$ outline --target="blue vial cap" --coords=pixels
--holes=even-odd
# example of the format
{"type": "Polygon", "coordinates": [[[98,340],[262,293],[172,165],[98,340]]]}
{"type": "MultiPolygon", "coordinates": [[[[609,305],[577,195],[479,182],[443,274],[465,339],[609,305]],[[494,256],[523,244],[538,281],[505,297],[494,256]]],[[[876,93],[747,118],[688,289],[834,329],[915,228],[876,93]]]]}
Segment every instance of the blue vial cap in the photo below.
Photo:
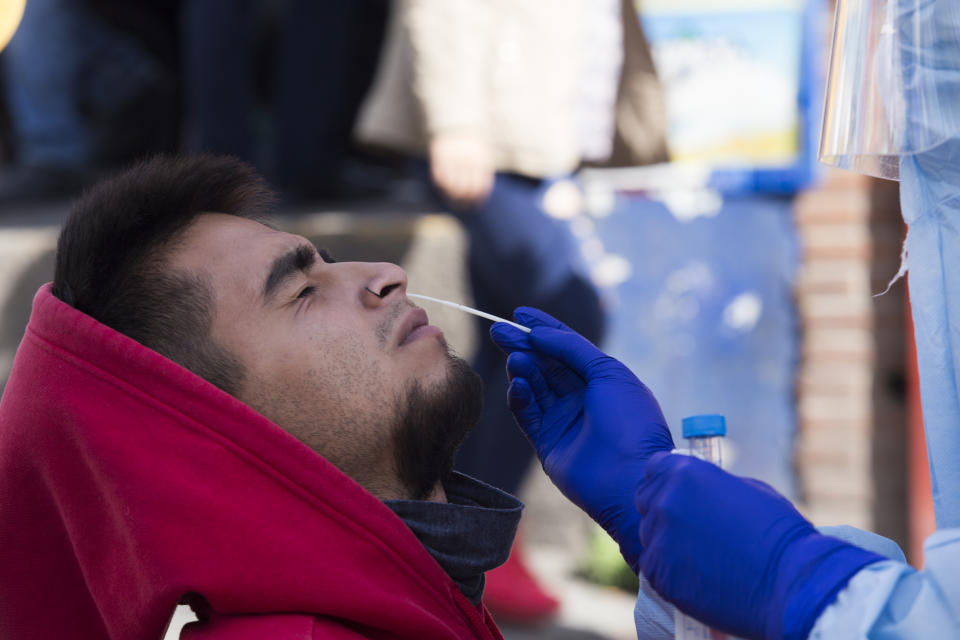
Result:
{"type": "Polygon", "coordinates": [[[706,437],[713,436],[724,436],[726,433],[726,427],[724,415],[714,414],[706,414],[687,417],[682,420],[682,432],[684,438],[706,437]]]}

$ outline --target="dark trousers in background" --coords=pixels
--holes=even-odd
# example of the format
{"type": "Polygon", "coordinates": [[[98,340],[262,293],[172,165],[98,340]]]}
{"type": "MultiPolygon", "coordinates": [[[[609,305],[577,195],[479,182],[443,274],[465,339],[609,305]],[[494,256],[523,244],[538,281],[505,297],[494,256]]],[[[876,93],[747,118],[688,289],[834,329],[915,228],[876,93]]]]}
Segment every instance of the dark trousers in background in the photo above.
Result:
{"type": "MultiPolygon", "coordinates": [[[[549,185],[547,181],[498,172],[490,197],[478,210],[453,211],[463,224],[469,238],[469,275],[476,308],[510,319],[515,308],[524,305],[540,308],[578,331],[598,345],[604,334],[604,315],[597,292],[578,267],[579,249],[566,223],[549,217],[541,205],[543,194],[549,185]]],[[[484,410],[479,424],[461,448],[455,465],[458,470],[511,493],[516,493],[533,459],[533,450],[507,408],[506,395],[508,383],[505,371],[506,358],[489,338],[490,321],[477,319],[478,349],[472,364],[484,380],[484,410]]]]}
{"type": "Polygon", "coordinates": [[[304,196],[321,195],[338,180],[337,174],[349,150],[354,120],[374,74],[386,23],[388,0],[288,0],[268,2],[261,0],[191,0],[185,11],[185,66],[189,123],[188,144],[191,150],[229,153],[252,163],[281,188],[304,196]]]}
{"type": "Polygon", "coordinates": [[[128,12],[155,23],[152,42],[146,42],[146,32],[101,12],[109,2],[102,0],[90,3],[73,0],[29,0],[21,24],[0,59],[3,78],[3,98],[9,115],[14,161],[18,167],[79,171],[108,166],[142,154],[175,148],[179,123],[179,89],[176,74],[176,60],[164,57],[161,45],[177,38],[171,24],[176,8],[171,2],[126,2],[128,12]]]}

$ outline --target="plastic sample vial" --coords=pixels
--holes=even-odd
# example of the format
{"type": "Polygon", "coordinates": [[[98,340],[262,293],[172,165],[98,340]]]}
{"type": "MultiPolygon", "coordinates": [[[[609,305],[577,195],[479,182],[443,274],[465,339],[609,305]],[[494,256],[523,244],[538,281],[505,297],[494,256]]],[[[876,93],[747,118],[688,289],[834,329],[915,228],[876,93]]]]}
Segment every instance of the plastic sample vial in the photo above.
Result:
{"type": "Polygon", "coordinates": [[[724,415],[708,414],[687,417],[682,420],[682,429],[683,437],[688,440],[690,454],[722,467],[722,442],[726,432],[725,420],[724,415]]]}
{"type": "MultiPolygon", "coordinates": [[[[714,414],[688,416],[682,420],[682,435],[688,442],[690,454],[722,467],[722,442],[726,432],[725,416],[714,414]]],[[[697,620],[682,613],[679,609],[675,609],[675,640],[720,640],[730,637],[713,629],[697,620]]]]}

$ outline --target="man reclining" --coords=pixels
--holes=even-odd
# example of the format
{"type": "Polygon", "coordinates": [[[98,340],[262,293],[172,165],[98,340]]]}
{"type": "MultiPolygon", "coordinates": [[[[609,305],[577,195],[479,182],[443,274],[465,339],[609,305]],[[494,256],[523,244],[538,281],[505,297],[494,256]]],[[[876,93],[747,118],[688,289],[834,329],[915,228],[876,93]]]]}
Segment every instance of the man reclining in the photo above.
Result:
{"type": "Polygon", "coordinates": [[[483,573],[506,560],[522,505],[511,496],[451,471],[454,452],[479,416],[481,384],[466,364],[449,353],[442,334],[405,296],[406,276],[395,264],[335,263],[306,240],[261,224],[272,195],[252,169],[228,158],[199,157],[148,161],[92,189],[76,204],[59,238],[54,282],[40,289],[0,409],[0,638],[160,638],[177,602],[190,602],[201,620],[186,627],[183,638],[500,638],[481,602],[483,573]]]}

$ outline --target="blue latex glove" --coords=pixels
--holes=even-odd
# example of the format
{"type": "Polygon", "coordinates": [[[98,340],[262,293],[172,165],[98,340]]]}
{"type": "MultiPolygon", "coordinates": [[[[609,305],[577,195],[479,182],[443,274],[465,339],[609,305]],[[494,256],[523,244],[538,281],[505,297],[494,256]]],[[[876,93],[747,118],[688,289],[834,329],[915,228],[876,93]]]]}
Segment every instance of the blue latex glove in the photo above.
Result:
{"type": "Polygon", "coordinates": [[[620,544],[621,553],[635,572],[640,548],[637,534],[640,517],[634,506],[634,495],[644,477],[644,463],[654,452],[672,450],[674,445],[662,413],[652,393],[620,362],[603,353],[583,337],[550,316],[535,309],[520,307],[515,312],[516,321],[532,329],[530,335],[503,323],[495,323],[490,331],[494,341],[508,353],[507,369],[511,382],[508,392],[508,404],[520,426],[532,443],[547,475],[566,496],[595,520],[620,544]]]}
{"type": "Polygon", "coordinates": [[[867,565],[886,558],[820,533],[795,510],[791,503],[762,482],[736,477],[705,461],[677,454],[657,453],[646,464],[646,480],[637,496],[637,506],[642,516],[639,533],[643,546],[638,566],[657,592],[683,611],[717,629],[748,638],[806,639],[816,619],[852,576],[867,565]]]}

